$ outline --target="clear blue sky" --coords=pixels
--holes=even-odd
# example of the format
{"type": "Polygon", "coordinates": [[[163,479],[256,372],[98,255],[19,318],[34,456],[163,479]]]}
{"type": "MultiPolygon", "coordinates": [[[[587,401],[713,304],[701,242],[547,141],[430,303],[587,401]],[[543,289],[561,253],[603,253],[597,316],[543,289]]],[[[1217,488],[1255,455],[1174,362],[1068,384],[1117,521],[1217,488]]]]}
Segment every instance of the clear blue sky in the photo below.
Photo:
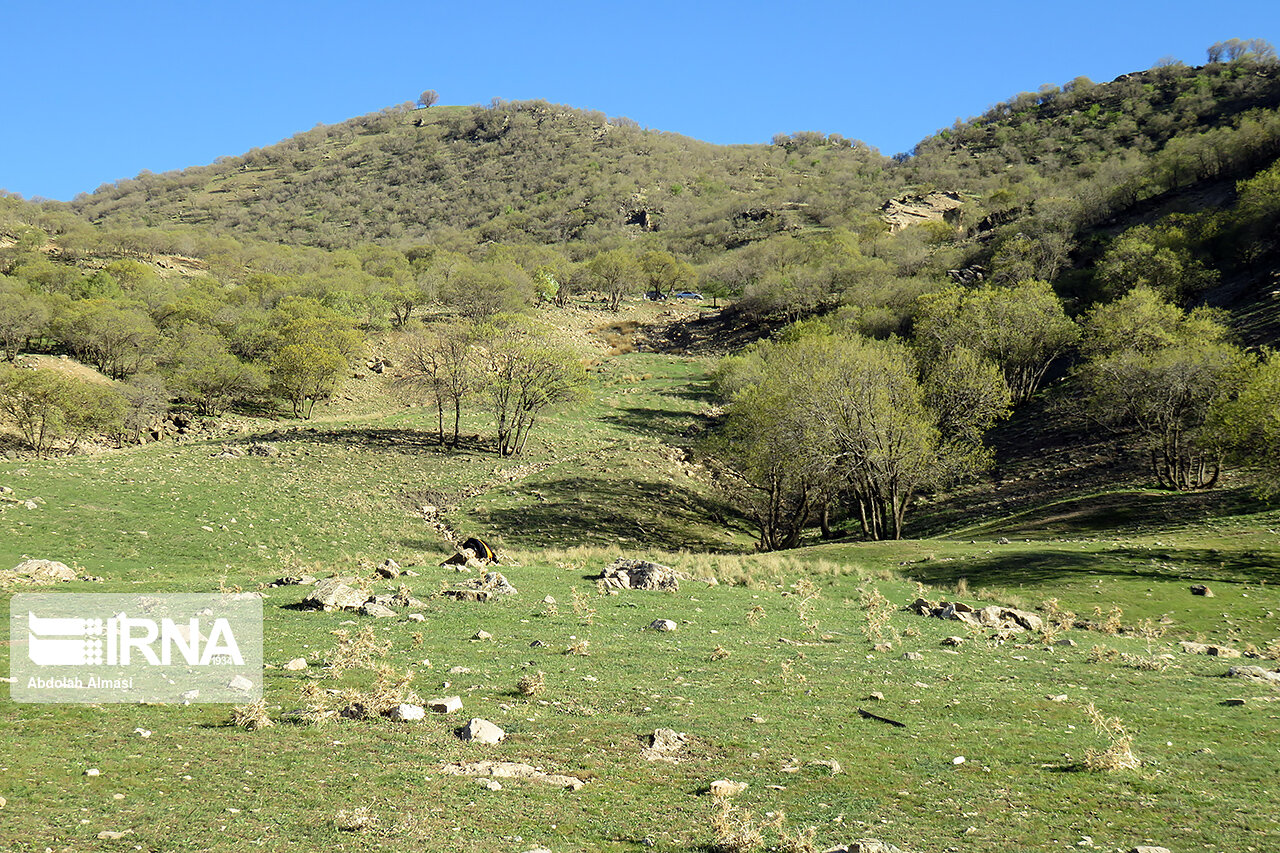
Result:
{"type": "Polygon", "coordinates": [[[332,123],[416,98],[423,89],[438,89],[441,104],[487,103],[491,98],[542,99],[629,117],[643,125],[719,143],[767,142],[777,132],[816,130],[861,139],[888,154],[910,149],[919,139],[1012,95],[1085,75],[1098,82],[1151,66],[1165,55],[1201,65],[1207,45],[1228,38],[1263,38],[1280,44],[1280,0],[1079,0],[1075,2],[918,0],[900,3],[729,0],[551,2],[390,0],[281,2],[270,0],[13,3],[3,9],[6,81],[1,92],[0,189],[61,200],[146,170],[162,173],[265,146],[321,123],[332,123]]]}

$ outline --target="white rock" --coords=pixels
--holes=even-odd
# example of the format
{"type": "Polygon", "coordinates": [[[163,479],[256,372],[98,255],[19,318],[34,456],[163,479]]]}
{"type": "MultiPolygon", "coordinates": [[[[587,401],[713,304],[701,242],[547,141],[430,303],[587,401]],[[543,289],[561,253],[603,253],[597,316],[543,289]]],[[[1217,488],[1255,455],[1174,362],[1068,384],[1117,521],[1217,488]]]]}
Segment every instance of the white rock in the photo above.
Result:
{"type": "Polygon", "coordinates": [[[454,713],[462,708],[462,699],[458,696],[449,696],[431,700],[428,704],[428,706],[432,712],[445,714],[454,713]]]}
{"type": "Polygon", "coordinates": [[[677,625],[673,620],[665,619],[655,619],[648,627],[652,630],[663,632],[676,631],[677,625]]]}
{"type": "Polygon", "coordinates": [[[247,692],[253,689],[254,683],[248,678],[241,674],[237,674],[228,684],[231,689],[240,691],[247,692]]]}
{"type": "Polygon", "coordinates": [[[953,765],[961,765],[966,762],[966,758],[963,756],[958,756],[952,759],[953,765]]]}
{"type": "Polygon", "coordinates": [[[422,706],[411,704],[403,703],[398,705],[390,711],[388,715],[393,721],[402,722],[407,722],[423,720],[426,714],[426,710],[422,706]]]}
{"type": "Polygon", "coordinates": [[[100,775],[100,770],[97,768],[89,768],[84,771],[83,775],[88,776],[95,777],[100,775]]]}
{"type": "Polygon", "coordinates": [[[414,613],[407,616],[407,621],[418,623],[424,622],[426,617],[422,614],[418,613],[414,613]]]}
{"type": "Polygon", "coordinates": [[[291,660],[283,665],[283,669],[291,671],[298,671],[305,670],[308,665],[306,658],[300,657],[291,660]]]}
{"type": "Polygon", "coordinates": [[[714,781],[710,785],[710,793],[713,797],[720,798],[727,798],[736,796],[746,790],[748,786],[747,783],[723,779],[714,781]]]}
{"type": "Polygon", "coordinates": [[[484,744],[498,744],[505,736],[505,732],[490,721],[479,718],[472,718],[466,725],[456,730],[457,736],[466,741],[484,744]]]}
{"type": "Polygon", "coordinates": [[[543,604],[557,604],[556,599],[549,595],[543,598],[543,604]]]}
{"type": "Polygon", "coordinates": [[[473,635],[472,640],[478,640],[480,641],[493,639],[493,635],[488,632],[483,630],[479,630],[473,635]]]}
{"type": "Polygon", "coordinates": [[[135,728],[134,733],[145,739],[151,737],[152,731],[144,729],[145,728],[135,728]]]}

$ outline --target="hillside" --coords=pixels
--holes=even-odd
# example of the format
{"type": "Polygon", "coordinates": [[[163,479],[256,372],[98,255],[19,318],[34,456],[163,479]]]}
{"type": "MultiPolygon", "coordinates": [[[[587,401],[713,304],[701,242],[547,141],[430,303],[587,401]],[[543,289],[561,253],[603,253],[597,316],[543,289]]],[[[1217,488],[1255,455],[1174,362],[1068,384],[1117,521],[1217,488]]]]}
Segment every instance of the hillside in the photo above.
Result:
{"type": "Polygon", "coordinates": [[[634,122],[536,101],[477,107],[392,108],[332,126],[321,126],[277,144],[199,168],[120,181],[74,201],[71,208],[94,222],[111,228],[186,225],[279,242],[328,247],[374,242],[408,245],[467,231],[474,242],[599,242],[658,232],[689,252],[745,239],[736,231],[758,232],[762,210],[774,210],[789,223],[815,224],[848,208],[869,208],[883,192],[885,159],[864,145],[834,138],[798,157],[778,146],[717,146],[673,134],[641,129],[634,122]]]}

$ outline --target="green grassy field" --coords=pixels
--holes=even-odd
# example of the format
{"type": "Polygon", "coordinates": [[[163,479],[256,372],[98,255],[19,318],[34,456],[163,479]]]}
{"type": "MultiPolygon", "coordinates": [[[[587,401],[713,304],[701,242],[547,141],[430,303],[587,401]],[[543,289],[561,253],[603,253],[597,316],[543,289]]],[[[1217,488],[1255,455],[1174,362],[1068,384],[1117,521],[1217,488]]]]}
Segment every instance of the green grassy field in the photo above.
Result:
{"type": "Polygon", "coordinates": [[[1244,499],[1224,501],[1210,516],[1163,512],[1182,498],[1146,492],[1100,495],[1006,520],[975,520],[929,540],[821,545],[783,555],[750,555],[749,538],[679,451],[705,417],[704,363],[646,353],[610,357],[593,371],[594,401],[545,423],[525,459],[500,460],[474,443],[454,454],[435,446],[431,413],[418,407],[357,419],[256,424],[256,434],[55,460],[0,462],[0,482],[39,506],[7,505],[0,517],[0,568],[28,555],[73,563],[104,582],[72,582],[58,592],[199,591],[257,587],[283,574],[371,574],[389,556],[420,575],[403,580],[424,603],[422,623],[292,610],[304,587],[265,589],[266,702],[276,726],[254,732],[231,726],[228,705],[19,705],[0,700],[0,850],[256,850],[695,851],[717,849],[715,826],[765,825],[760,849],[815,850],[871,836],[913,851],[1127,850],[1144,842],[1183,852],[1280,850],[1280,691],[1223,676],[1233,663],[1279,664],[1181,653],[1183,638],[1264,651],[1280,634],[1280,513],[1244,499]],[[336,719],[319,726],[284,722],[285,713],[303,706],[303,689],[367,688],[375,676],[360,667],[335,678],[322,665],[343,631],[367,628],[389,647],[382,662],[405,673],[421,698],[461,695],[463,710],[417,723],[336,719]],[[449,551],[422,519],[422,504],[442,506],[455,531],[493,539],[515,558],[503,571],[521,594],[491,603],[464,605],[432,595],[459,576],[438,564],[449,551]],[[921,592],[928,597],[1058,608],[1123,629],[1000,636],[900,610],[921,592]],[[593,577],[618,554],[656,559],[720,584],[685,581],[678,592],[599,593],[593,577]],[[486,758],[519,761],[587,780],[577,793],[515,779],[492,791],[475,779],[442,774],[442,764],[486,758]],[[1089,724],[1088,703],[1126,727],[1141,767],[1108,773],[1086,769],[1086,755],[1111,743],[1089,724]],[[654,728],[673,728],[691,739],[675,763],[648,761],[640,754],[654,728]],[[465,744],[452,731],[472,716],[494,720],[508,735],[498,746],[465,744]],[[749,783],[726,816],[706,790],[721,778],[749,783]],[[255,439],[271,442],[280,456],[222,458],[223,450],[255,439]],[[518,682],[541,671],[545,691],[526,697],[518,682]],[[674,633],[645,630],[658,617],[677,622],[674,633]],[[278,668],[299,655],[312,662],[302,673],[278,668]],[[907,724],[900,728],[858,715],[860,708],[907,724]],[[1190,584],[1210,584],[1215,598],[1192,597],[1190,584]]]}

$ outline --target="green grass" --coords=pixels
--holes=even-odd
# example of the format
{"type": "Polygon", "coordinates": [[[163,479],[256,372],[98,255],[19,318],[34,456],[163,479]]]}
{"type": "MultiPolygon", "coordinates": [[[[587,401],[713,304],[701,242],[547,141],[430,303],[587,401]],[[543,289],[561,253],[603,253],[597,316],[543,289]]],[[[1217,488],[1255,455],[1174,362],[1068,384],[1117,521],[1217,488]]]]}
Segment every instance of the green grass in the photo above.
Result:
{"type": "Polygon", "coordinates": [[[594,402],[545,422],[527,459],[500,460],[476,447],[448,454],[430,439],[431,413],[417,407],[355,422],[268,425],[281,457],[215,458],[225,441],[154,445],[101,456],[0,464],[0,482],[45,504],[0,512],[0,568],[27,554],[77,563],[105,582],[66,584],[58,591],[213,590],[223,583],[251,588],[288,572],[362,572],[389,556],[421,573],[406,583],[423,599],[458,577],[437,564],[446,551],[415,510],[423,501],[458,503],[446,519],[465,535],[476,531],[512,550],[518,564],[503,569],[521,595],[486,605],[426,600],[423,623],[297,612],[298,586],[265,590],[266,699],[273,718],[300,706],[302,685],[367,686],[367,671],[329,680],[318,665],[300,674],[277,668],[298,655],[317,663],[336,641],[332,631],[368,626],[392,644],[385,663],[416,672],[412,686],[423,698],[460,694],[464,711],[418,724],[343,720],[316,727],[283,723],[256,733],[230,727],[228,706],[57,706],[0,704],[0,850],[362,850],[587,851],[707,851],[714,842],[709,782],[723,777],[750,783],[735,804],[756,814],[786,812],[789,831],[814,826],[819,849],[859,837],[876,836],[909,850],[1064,851],[1088,836],[1104,851],[1153,842],[1179,852],[1280,849],[1280,701],[1280,692],[1221,677],[1233,662],[1180,653],[1177,639],[1262,646],[1280,634],[1278,514],[1247,503],[1158,528],[1145,516],[1120,533],[1065,519],[1046,534],[1029,518],[927,540],[822,546],[782,555],[737,554],[749,543],[700,477],[674,451],[703,417],[702,365],[661,356],[628,354],[593,372],[594,402]],[[1076,647],[1050,645],[1028,634],[1004,639],[896,610],[886,630],[892,650],[874,650],[860,591],[871,584],[898,607],[914,599],[921,580],[932,597],[952,597],[961,578],[978,599],[1036,606],[1050,597],[1082,616],[1119,607],[1126,627],[1165,617],[1162,637],[1071,631],[1076,647]],[[657,558],[722,584],[685,582],[678,593],[598,594],[591,576],[619,554],[657,558]],[[589,780],[577,794],[506,779],[500,792],[440,772],[441,763],[483,757],[520,761],[589,780]],[[1106,746],[1083,711],[1088,702],[1129,727],[1142,768],[1109,774],[1083,770],[1085,751],[1106,746]],[[646,734],[662,726],[689,733],[692,742],[678,764],[646,762],[639,754],[646,734]],[[473,715],[492,719],[509,734],[497,748],[464,745],[451,732],[473,715]],[[381,823],[367,832],[342,831],[338,813],[362,808],[381,823]],[[522,675],[544,671],[547,691],[531,701],[516,690],[522,675]],[[908,724],[900,729],[857,715],[859,706],[908,724]],[[674,634],[643,630],[656,617],[678,622],[674,634]],[[1188,586],[1203,581],[1216,591],[1213,599],[1191,597],[1188,586]],[[967,639],[953,654],[939,643],[953,633],[967,639]],[[813,583],[819,595],[801,607],[803,579],[813,583]],[[96,838],[103,831],[132,831],[119,842],[96,838]],[[589,655],[563,654],[584,639],[589,655]],[[811,762],[836,760],[842,773],[811,762]],[[470,641],[483,628],[494,640],[470,641]]]}

